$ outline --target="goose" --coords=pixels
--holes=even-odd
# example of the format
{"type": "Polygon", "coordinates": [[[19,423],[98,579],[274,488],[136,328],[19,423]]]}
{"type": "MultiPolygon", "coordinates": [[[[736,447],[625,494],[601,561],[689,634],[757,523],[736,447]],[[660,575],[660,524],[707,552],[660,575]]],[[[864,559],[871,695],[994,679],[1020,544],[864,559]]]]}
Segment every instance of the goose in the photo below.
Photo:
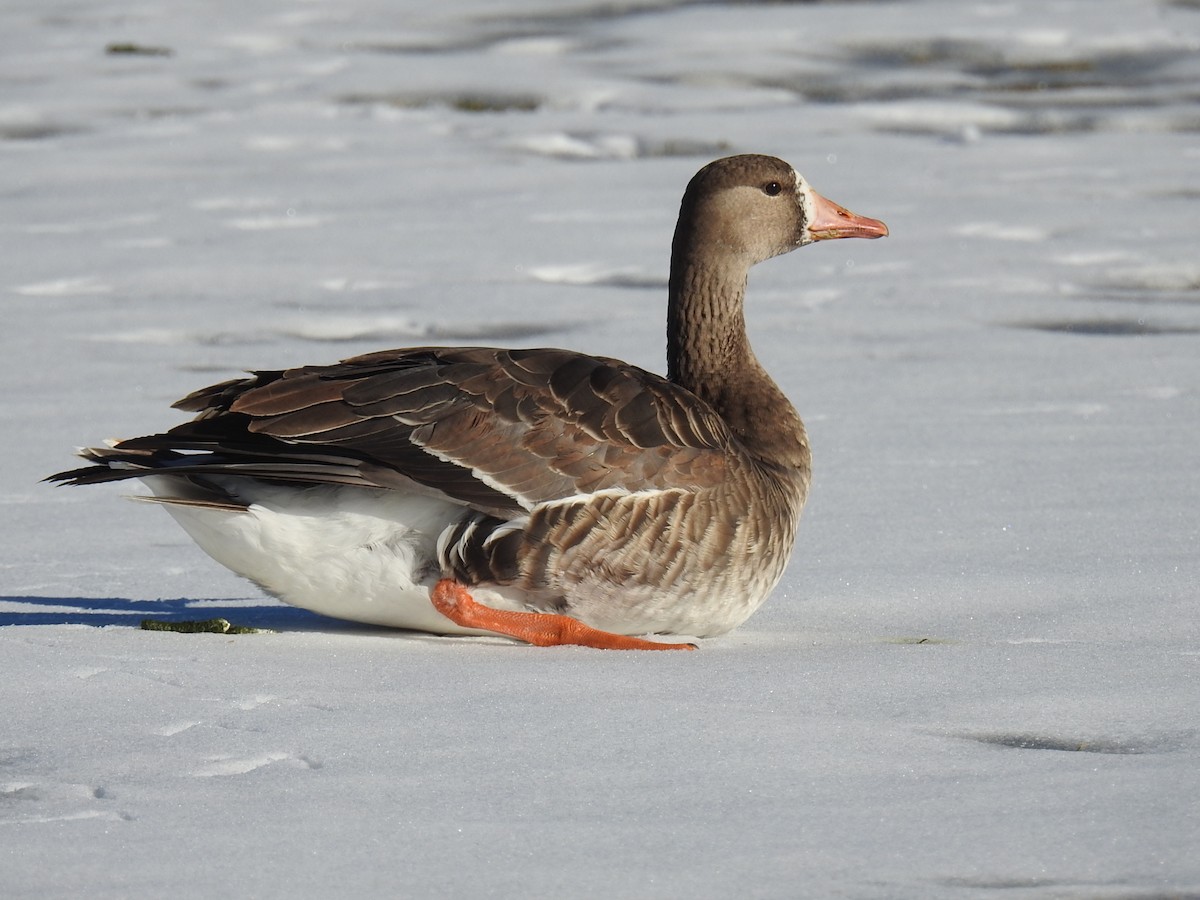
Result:
{"type": "Polygon", "coordinates": [[[139,498],[162,505],[209,556],[286,603],[342,619],[444,635],[502,635],[539,646],[566,644],[621,650],[695,649],[696,644],[652,636],[716,637],[742,624],[772,592],[789,562],[810,483],[810,448],[800,416],[751,351],[742,306],[750,267],[818,240],[886,237],[884,222],[854,214],[819,195],[787,162],[766,155],[737,155],[700,168],[684,192],[672,249],[668,294],[666,378],[614,359],[566,350],[431,346],[369,353],[334,364],[258,372],[196,391],[174,405],[195,417],[165,432],[78,451],[90,465],[49,476],[48,481],[80,485],[140,478],[152,493],[139,498]]]}

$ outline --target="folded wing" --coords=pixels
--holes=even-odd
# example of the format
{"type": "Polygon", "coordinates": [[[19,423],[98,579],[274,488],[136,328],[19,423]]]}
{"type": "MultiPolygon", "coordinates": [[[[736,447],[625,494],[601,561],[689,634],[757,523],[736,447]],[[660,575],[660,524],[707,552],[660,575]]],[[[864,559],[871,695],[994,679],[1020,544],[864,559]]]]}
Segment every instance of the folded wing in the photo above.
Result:
{"type": "Polygon", "coordinates": [[[123,441],[110,448],[85,451],[85,456],[100,465],[52,475],[52,480],[82,483],[145,476],[148,468],[202,482],[205,475],[237,475],[300,483],[330,483],[419,490],[436,494],[490,514],[510,518],[545,502],[607,490],[696,489],[722,480],[737,442],[714,411],[688,391],[660,377],[617,361],[554,349],[418,348],[369,354],[335,364],[259,373],[197,391],[175,405],[198,416],[162,434],[123,441]]]}

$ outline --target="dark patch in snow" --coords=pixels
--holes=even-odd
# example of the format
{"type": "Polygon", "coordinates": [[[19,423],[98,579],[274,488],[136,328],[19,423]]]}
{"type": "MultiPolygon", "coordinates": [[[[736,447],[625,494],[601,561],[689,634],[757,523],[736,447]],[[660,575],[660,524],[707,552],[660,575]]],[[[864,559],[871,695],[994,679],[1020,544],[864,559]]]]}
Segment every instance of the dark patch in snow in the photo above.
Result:
{"type": "Polygon", "coordinates": [[[27,123],[12,123],[0,125],[0,140],[28,141],[49,139],[81,133],[88,130],[81,126],[42,122],[31,122],[27,123]]]}
{"type": "Polygon", "coordinates": [[[1200,333],[1200,327],[1177,325],[1158,325],[1139,319],[1094,319],[1090,320],[1044,320],[1007,323],[1008,327],[1083,335],[1116,336],[1135,336],[1200,333]]]}
{"type": "Polygon", "coordinates": [[[19,787],[7,788],[0,788],[0,803],[5,803],[21,801],[36,801],[42,799],[42,794],[34,785],[23,785],[19,787]]]}
{"type": "MultiPolygon", "coordinates": [[[[1194,113],[1195,91],[1187,63],[1193,49],[1152,42],[1143,47],[1125,48],[1012,46],[1009,42],[986,38],[933,37],[926,40],[849,41],[834,52],[841,63],[819,70],[745,79],[731,73],[726,80],[789,91],[809,101],[830,104],[944,101],[949,98],[988,105],[995,114],[971,121],[954,122],[914,109],[910,116],[880,120],[873,129],[883,133],[941,136],[969,123],[981,133],[1020,135],[1070,134],[1130,130],[1130,114],[1164,132],[1189,133],[1200,128],[1200,118],[1194,113]],[[1144,115],[1148,109],[1166,110],[1150,119],[1144,115]]],[[[679,73],[676,77],[685,82],[690,73],[679,73]]]]}
{"type": "Polygon", "coordinates": [[[964,739],[1007,748],[1018,749],[1124,755],[1137,755],[1164,751],[1170,748],[1163,745],[1139,740],[1065,737],[1042,734],[1020,732],[1008,733],[961,734],[964,739]]]}
{"type": "Polygon", "coordinates": [[[140,44],[133,42],[118,42],[108,44],[105,49],[106,55],[156,57],[168,57],[173,55],[174,51],[170,48],[162,46],[153,46],[140,44]]]}
{"type": "Polygon", "coordinates": [[[392,92],[347,94],[337,98],[337,102],[346,105],[381,105],[404,109],[417,109],[442,106],[467,113],[534,112],[545,103],[544,98],[529,94],[480,91],[449,93],[422,93],[392,92]]]}
{"type": "Polygon", "coordinates": [[[951,878],[940,880],[939,884],[949,887],[985,890],[1031,890],[1063,886],[1063,883],[1052,879],[1014,876],[1009,877],[997,876],[995,877],[963,878],[951,878]]]}

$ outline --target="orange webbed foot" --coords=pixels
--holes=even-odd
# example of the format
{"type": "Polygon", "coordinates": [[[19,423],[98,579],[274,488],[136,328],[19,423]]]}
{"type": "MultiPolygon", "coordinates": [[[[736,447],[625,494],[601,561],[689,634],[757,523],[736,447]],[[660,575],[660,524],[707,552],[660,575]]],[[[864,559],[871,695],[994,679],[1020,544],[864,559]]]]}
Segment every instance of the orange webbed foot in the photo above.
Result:
{"type": "Polygon", "coordinates": [[[440,579],[431,591],[431,600],[440,613],[461,626],[495,632],[539,646],[549,646],[569,644],[612,650],[695,650],[697,645],[684,643],[664,643],[598,630],[570,617],[554,614],[498,610],[478,603],[464,586],[451,579],[440,579]]]}

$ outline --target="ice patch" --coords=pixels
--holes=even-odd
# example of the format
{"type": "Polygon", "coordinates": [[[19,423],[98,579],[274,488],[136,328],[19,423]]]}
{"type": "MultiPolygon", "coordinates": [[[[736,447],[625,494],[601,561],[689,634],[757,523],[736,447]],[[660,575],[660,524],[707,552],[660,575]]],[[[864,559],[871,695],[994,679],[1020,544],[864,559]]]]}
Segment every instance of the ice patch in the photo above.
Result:
{"type": "Polygon", "coordinates": [[[561,36],[538,36],[536,37],[522,37],[500,42],[493,48],[495,53],[527,56],[549,57],[565,55],[580,44],[578,40],[561,36]]]}
{"type": "Polygon", "coordinates": [[[1130,396],[1139,397],[1147,399],[1164,400],[1174,399],[1182,395],[1183,391],[1179,388],[1171,385],[1162,385],[1158,386],[1150,386],[1129,390],[1121,393],[1126,396],[1130,396]]]}
{"type": "Polygon", "coordinates": [[[256,151],[272,153],[283,152],[305,149],[310,149],[326,151],[338,151],[347,149],[349,145],[347,141],[341,138],[333,137],[317,139],[302,138],[280,135],[258,135],[247,138],[244,142],[244,146],[248,149],[256,151]]]}
{"type": "Polygon", "coordinates": [[[783,298],[784,302],[794,305],[798,302],[799,306],[806,309],[814,310],[835,302],[845,295],[843,290],[832,288],[813,288],[798,292],[795,297],[789,296],[783,298]]]}
{"type": "Polygon", "coordinates": [[[1062,29],[1031,29],[1018,32],[1014,35],[1015,41],[1029,47],[1044,48],[1060,48],[1068,46],[1072,40],[1072,33],[1062,29]]]}
{"type": "Polygon", "coordinates": [[[105,246],[122,249],[157,249],[174,245],[172,238],[163,237],[151,237],[147,238],[132,238],[106,241],[105,246]]]}
{"type": "Polygon", "coordinates": [[[1022,118],[1021,114],[992,105],[969,103],[954,103],[934,101],[913,101],[888,103],[864,103],[854,106],[854,112],[872,121],[876,126],[903,131],[934,131],[954,134],[966,125],[987,130],[1008,130],[1019,124],[1022,118]]]}
{"type": "Polygon", "coordinates": [[[1107,411],[1109,407],[1105,404],[1084,402],[1074,403],[1055,403],[1048,402],[1022,405],[1014,405],[980,410],[979,414],[989,416],[1067,415],[1071,416],[1090,417],[1107,411]]]}
{"type": "Polygon", "coordinates": [[[327,219],[323,217],[312,215],[301,215],[290,213],[282,216],[266,216],[248,217],[226,220],[223,224],[230,228],[249,231],[259,231],[308,228],[321,226],[327,219]]]}
{"type": "Polygon", "coordinates": [[[242,758],[216,758],[192,773],[194,777],[227,777],[247,774],[275,763],[293,758],[291,754],[280,752],[269,752],[259,755],[242,758]]]}
{"type": "Polygon", "coordinates": [[[244,33],[224,36],[220,42],[228,47],[249,52],[255,54],[273,54],[280,53],[294,46],[294,42],[278,33],[244,33]]]}
{"type": "Polygon", "coordinates": [[[65,235],[132,227],[151,224],[160,220],[161,216],[151,213],[126,215],[90,221],[84,220],[74,220],[66,222],[32,224],[25,227],[25,231],[30,234],[50,234],[65,235]]]}
{"type": "Polygon", "coordinates": [[[1200,291],[1200,265],[1182,264],[1160,264],[1112,269],[1106,275],[1106,284],[1110,287],[1127,290],[1140,290],[1172,292],[1200,291]]]}
{"type": "Polygon", "coordinates": [[[318,318],[294,321],[278,329],[281,335],[309,341],[334,342],[372,339],[381,341],[397,339],[404,340],[429,336],[432,331],[431,326],[406,317],[382,316],[378,317],[340,317],[318,318]]]}
{"type": "Polygon", "coordinates": [[[206,764],[192,772],[193,777],[203,778],[241,776],[278,763],[285,763],[294,768],[317,770],[323,768],[323,763],[306,755],[277,751],[270,751],[263,753],[244,757],[226,756],[214,757],[206,764]]]}
{"type": "Polygon", "coordinates": [[[1121,250],[1105,249],[1101,250],[1088,250],[1071,252],[1054,257],[1054,261],[1062,264],[1075,266],[1088,267],[1130,259],[1130,255],[1127,251],[1121,250]]]}
{"type": "Polygon", "coordinates": [[[90,335],[88,339],[92,341],[134,344],[181,344],[191,342],[192,336],[187,332],[176,329],[150,327],[150,328],[133,329],[90,335]]]}
{"type": "Polygon", "coordinates": [[[341,277],[322,280],[318,282],[319,286],[331,292],[345,292],[350,293],[386,290],[394,290],[408,286],[407,282],[352,278],[348,277],[341,277]]]}
{"type": "Polygon", "coordinates": [[[26,296],[40,296],[44,297],[61,296],[75,296],[94,295],[111,293],[115,288],[93,276],[78,276],[28,284],[12,288],[16,293],[26,296]]]}
{"type": "Polygon", "coordinates": [[[524,270],[532,279],[546,283],[570,285],[574,286],[603,285],[629,287],[658,287],[665,284],[665,279],[652,277],[633,271],[605,268],[592,263],[575,264],[549,265],[528,267],[524,270]]]}
{"type": "Polygon", "coordinates": [[[1045,229],[1032,226],[1017,226],[991,222],[979,222],[966,224],[955,229],[955,233],[963,236],[988,238],[1007,241],[1034,242],[1045,240],[1050,236],[1050,232],[1045,229]]]}
{"type": "Polygon", "coordinates": [[[536,280],[548,283],[576,285],[584,285],[595,284],[602,275],[602,270],[590,264],[527,267],[526,271],[528,275],[536,280]]]}
{"type": "Polygon", "coordinates": [[[249,196],[223,196],[194,201],[191,205],[196,209],[207,211],[250,210],[274,207],[281,205],[277,199],[270,197],[247,195],[249,196]]]}
{"type": "Polygon", "coordinates": [[[248,149],[269,152],[276,152],[292,150],[300,145],[300,141],[295,138],[284,136],[259,135],[246,139],[244,146],[248,149]]]}
{"type": "Polygon", "coordinates": [[[505,144],[510,148],[550,157],[596,159],[634,159],[638,157],[640,146],[637,138],[627,134],[578,135],[562,132],[525,135],[509,139],[505,144]]]}

